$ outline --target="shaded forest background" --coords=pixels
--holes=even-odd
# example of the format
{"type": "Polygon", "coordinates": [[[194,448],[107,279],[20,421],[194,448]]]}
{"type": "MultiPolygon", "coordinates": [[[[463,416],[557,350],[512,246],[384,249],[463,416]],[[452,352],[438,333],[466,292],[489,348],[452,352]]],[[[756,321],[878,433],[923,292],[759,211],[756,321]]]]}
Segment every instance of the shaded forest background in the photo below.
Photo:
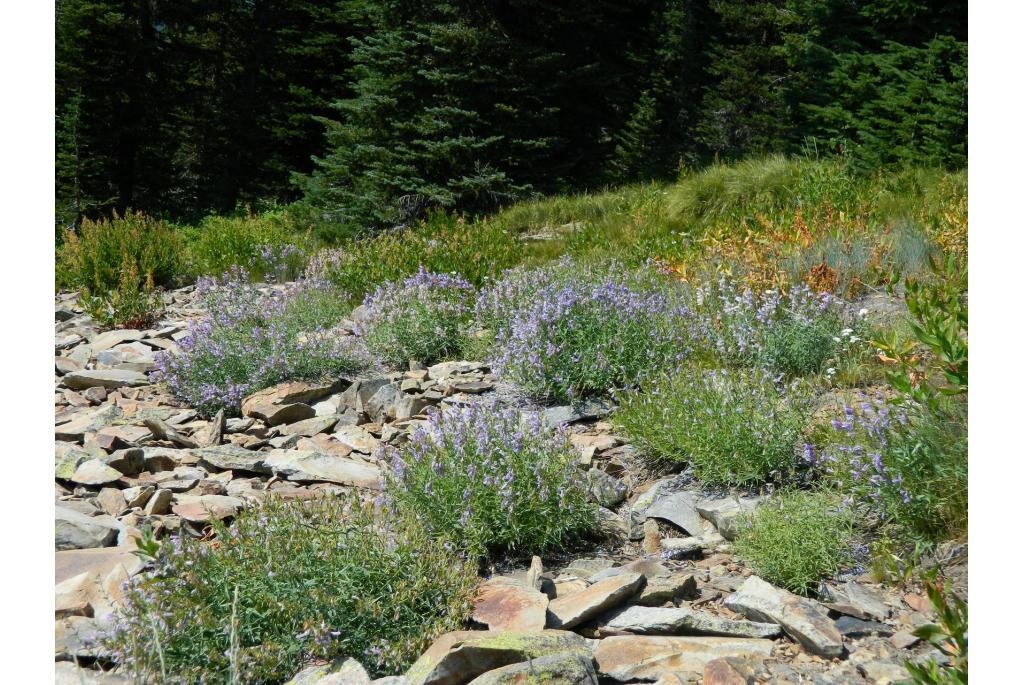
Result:
{"type": "Polygon", "coordinates": [[[177,222],[290,203],[293,211],[332,236],[402,224],[436,207],[472,213],[489,210],[516,199],[667,176],[714,161],[775,152],[838,155],[862,170],[904,165],[963,167],[967,156],[967,3],[924,0],[630,0],[575,2],[524,0],[342,0],[334,3],[293,0],[58,0],[56,4],[56,202],[58,227],[128,208],[177,222]]]}

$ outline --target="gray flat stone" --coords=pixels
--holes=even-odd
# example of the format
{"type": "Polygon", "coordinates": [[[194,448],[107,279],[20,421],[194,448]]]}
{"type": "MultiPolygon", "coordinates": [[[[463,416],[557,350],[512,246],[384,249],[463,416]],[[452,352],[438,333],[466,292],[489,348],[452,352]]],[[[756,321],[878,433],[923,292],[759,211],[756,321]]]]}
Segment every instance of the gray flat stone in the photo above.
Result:
{"type": "Polygon", "coordinates": [[[674,493],[658,498],[645,512],[646,518],[657,518],[665,520],[682,529],[692,536],[701,536],[704,531],[704,520],[696,509],[697,497],[692,493],[683,491],[674,493]]]}
{"type": "Polygon", "coordinates": [[[580,591],[564,597],[559,597],[551,601],[548,607],[548,626],[554,628],[571,628],[622,604],[641,590],[646,582],[644,576],[637,573],[627,573],[602,580],[580,591]]]}
{"type": "Polygon", "coordinates": [[[120,529],[117,525],[91,517],[64,506],[55,506],[55,550],[62,550],[85,549],[112,546],[116,544],[120,529]]]}
{"type": "Polygon", "coordinates": [[[195,456],[199,457],[200,461],[221,470],[243,471],[251,473],[264,474],[271,474],[271,469],[265,462],[267,454],[246,449],[233,445],[222,445],[214,447],[204,448],[191,451],[195,456]]]}
{"type": "Polygon", "coordinates": [[[266,455],[265,463],[274,473],[293,481],[304,482],[329,482],[377,490],[381,489],[380,471],[376,466],[321,452],[302,450],[274,450],[266,455]]]}
{"type": "Polygon", "coordinates": [[[828,618],[826,610],[818,603],[773,586],[756,576],[750,576],[737,591],[725,599],[725,604],[728,608],[753,620],[779,623],[788,635],[799,642],[811,653],[830,658],[842,655],[844,648],[842,637],[832,620],[828,618]]]}
{"type": "Polygon", "coordinates": [[[665,608],[657,607],[631,606],[615,614],[606,624],[606,628],[640,634],[663,635],[708,635],[732,637],[761,638],[774,638],[782,632],[779,624],[726,619],[709,613],[697,611],[686,607],[665,608]]]}
{"type": "Polygon", "coordinates": [[[150,384],[148,377],[143,373],[136,371],[107,369],[109,370],[87,370],[70,372],[62,377],[62,384],[66,387],[76,390],[82,390],[94,387],[102,387],[108,389],[115,389],[123,387],[136,387],[150,384]]]}

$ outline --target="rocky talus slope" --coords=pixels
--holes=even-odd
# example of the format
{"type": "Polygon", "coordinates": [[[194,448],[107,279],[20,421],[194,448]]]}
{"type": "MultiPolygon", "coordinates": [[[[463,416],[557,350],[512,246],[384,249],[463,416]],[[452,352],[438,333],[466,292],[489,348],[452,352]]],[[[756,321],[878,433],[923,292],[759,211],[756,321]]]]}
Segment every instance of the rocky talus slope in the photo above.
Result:
{"type": "MultiPolygon", "coordinates": [[[[844,577],[825,584],[817,600],[799,597],[757,578],[730,550],[738,516],[758,505],[758,498],[742,493],[706,492],[684,474],[655,474],[607,423],[608,403],[595,401],[574,406],[530,407],[551,424],[568,424],[579,453],[579,477],[601,508],[605,542],[575,557],[533,558],[529,565],[510,562],[481,580],[469,630],[441,636],[406,673],[375,681],[379,685],[493,685],[530,682],[586,684],[647,682],[725,685],[757,683],[894,684],[906,677],[905,659],[941,658],[937,651],[918,642],[909,631],[932,618],[927,600],[916,592],[874,584],[869,576],[844,577]]],[[[55,657],[58,683],[129,683],[125,676],[97,669],[104,661],[97,639],[110,622],[126,579],[141,569],[132,538],[148,527],[158,536],[201,535],[211,519],[226,519],[272,495],[298,499],[358,489],[371,498],[380,487],[380,467],[373,455],[380,443],[399,445],[428,409],[475,401],[484,395],[506,396],[484,363],[449,362],[415,370],[321,383],[288,382],[247,397],[241,418],[204,419],[147,379],[158,351],[174,350],[195,310],[190,288],[169,293],[166,317],[151,329],[99,332],[70,295],[58,296],[55,306],[55,657]]],[[[291,681],[292,685],[370,683],[357,661],[309,666],[291,681]]]]}

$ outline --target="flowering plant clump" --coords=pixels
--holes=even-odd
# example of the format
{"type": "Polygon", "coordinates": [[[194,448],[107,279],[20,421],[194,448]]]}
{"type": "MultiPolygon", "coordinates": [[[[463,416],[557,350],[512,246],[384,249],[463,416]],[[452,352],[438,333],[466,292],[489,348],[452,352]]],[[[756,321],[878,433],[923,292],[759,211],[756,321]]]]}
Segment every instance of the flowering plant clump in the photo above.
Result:
{"type": "Polygon", "coordinates": [[[491,361],[495,372],[516,384],[534,399],[567,401],[633,384],[645,375],[678,363],[688,355],[692,339],[692,317],[688,309],[662,290],[642,286],[639,281],[606,274],[602,279],[566,277],[538,287],[531,298],[507,318],[507,324],[497,329],[494,357],[491,361]]]}
{"type": "Polygon", "coordinates": [[[890,406],[882,397],[872,397],[862,393],[859,401],[843,408],[841,416],[831,421],[831,434],[826,445],[818,449],[809,443],[804,446],[804,459],[841,491],[876,510],[887,520],[903,527],[910,533],[934,539],[958,532],[966,526],[967,445],[966,406],[956,401],[948,402],[948,412],[935,412],[926,407],[890,406]]]}
{"type": "Polygon", "coordinates": [[[229,414],[238,412],[242,399],[253,392],[288,379],[324,377],[354,372],[369,364],[369,356],[349,339],[332,333],[329,327],[337,322],[339,312],[331,307],[310,310],[309,303],[330,301],[312,284],[301,284],[280,296],[266,295],[251,285],[245,270],[233,269],[220,282],[211,278],[199,279],[197,294],[208,315],[199,321],[190,323],[189,335],[179,342],[179,352],[159,354],[153,378],[166,384],[174,394],[207,416],[223,408],[229,414]]]}
{"type": "Polygon", "coordinates": [[[521,416],[519,412],[486,401],[430,414],[427,427],[417,427],[403,450],[390,450],[390,468],[386,476],[388,496],[396,508],[420,519],[428,530],[478,554],[505,551],[535,553],[562,545],[570,535],[586,533],[595,524],[595,511],[575,478],[577,455],[563,432],[543,430],[538,416],[521,416]]]}
{"type": "Polygon", "coordinates": [[[692,464],[696,476],[706,482],[746,485],[781,480],[799,464],[797,449],[800,436],[812,409],[812,393],[802,381],[780,386],[771,376],[760,370],[741,371],[720,369],[711,371],[684,371],[661,377],[645,385],[642,391],[628,394],[614,419],[636,444],[655,458],[692,464]]]}
{"type": "Polygon", "coordinates": [[[257,254],[250,259],[250,268],[263,274],[268,281],[282,283],[294,278],[303,270],[306,259],[303,250],[293,243],[266,243],[257,246],[257,254]]]}
{"type": "Polygon", "coordinates": [[[243,512],[231,527],[215,521],[216,543],[180,537],[161,544],[149,569],[128,582],[124,604],[106,644],[133,682],[185,683],[284,683],[308,660],[354,657],[376,676],[402,672],[441,633],[460,628],[467,616],[477,579],[475,563],[428,536],[415,521],[399,519],[352,499],[324,499],[301,503],[270,500],[254,510],[243,512]]]}
{"type": "Polygon", "coordinates": [[[466,327],[470,318],[470,303],[474,288],[461,277],[427,272],[421,268],[416,275],[400,282],[387,282],[365,299],[366,312],[362,328],[362,334],[368,348],[390,365],[405,366],[411,360],[431,364],[458,353],[462,346],[466,327]]]}
{"type": "Polygon", "coordinates": [[[748,288],[741,291],[722,275],[717,283],[697,288],[693,294],[694,308],[702,322],[702,333],[705,343],[714,356],[726,363],[747,366],[762,366],[787,375],[800,375],[818,371],[833,354],[839,341],[838,334],[842,327],[841,302],[829,293],[815,293],[806,286],[795,286],[786,295],[774,290],[758,295],[748,288]]]}

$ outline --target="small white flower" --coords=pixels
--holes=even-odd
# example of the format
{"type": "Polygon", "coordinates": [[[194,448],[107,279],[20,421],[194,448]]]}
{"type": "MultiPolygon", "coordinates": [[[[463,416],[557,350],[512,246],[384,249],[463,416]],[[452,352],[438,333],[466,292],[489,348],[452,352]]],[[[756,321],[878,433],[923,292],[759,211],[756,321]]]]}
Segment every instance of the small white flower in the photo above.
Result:
{"type": "Polygon", "coordinates": [[[826,371],[827,376],[832,376],[836,373],[836,369],[833,367],[829,367],[826,371]]]}
{"type": "Polygon", "coordinates": [[[867,316],[869,312],[867,308],[863,308],[858,311],[858,316],[862,317],[862,318],[867,316]]]}
{"type": "Polygon", "coordinates": [[[841,342],[841,340],[839,337],[835,336],[832,337],[834,338],[832,338],[834,342],[841,342]]]}
{"type": "Polygon", "coordinates": [[[849,328],[844,328],[841,332],[842,337],[843,336],[848,336],[852,334],[853,333],[853,329],[849,328]]]}

